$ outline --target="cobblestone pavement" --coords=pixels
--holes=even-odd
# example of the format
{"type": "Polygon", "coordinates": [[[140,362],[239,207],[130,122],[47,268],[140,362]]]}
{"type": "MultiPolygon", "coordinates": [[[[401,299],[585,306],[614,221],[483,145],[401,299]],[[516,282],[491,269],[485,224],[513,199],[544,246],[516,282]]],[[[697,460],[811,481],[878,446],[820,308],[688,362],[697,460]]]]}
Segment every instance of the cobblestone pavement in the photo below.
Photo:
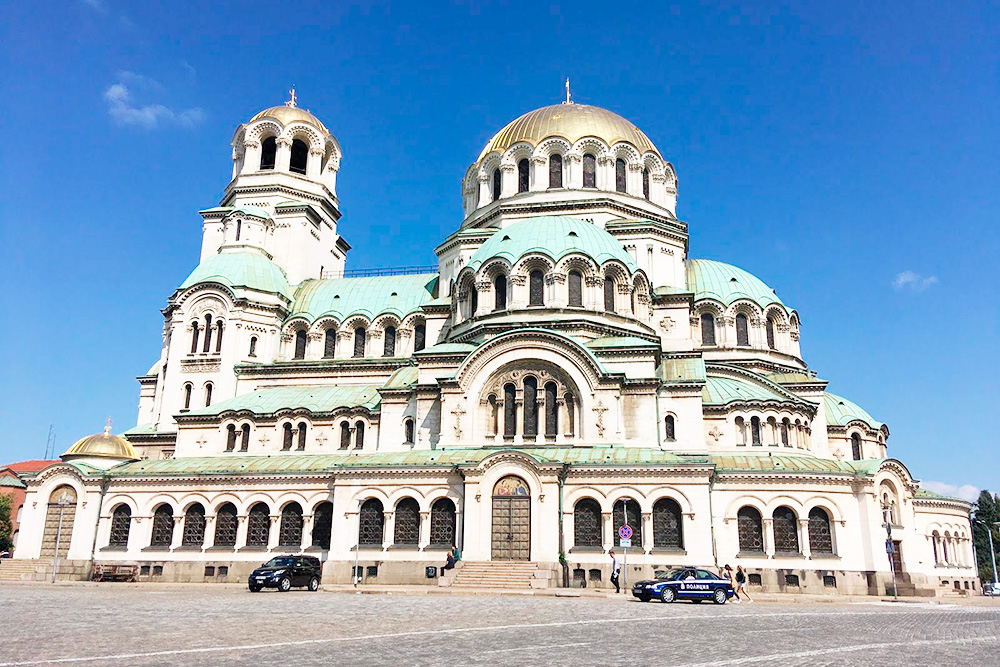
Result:
{"type": "Polygon", "coordinates": [[[997,664],[1000,653],[1000,605],[958,606],[927,603],[802,603],[770,602],[736,605],[639,603],[622,599],[443,595],[359,595],[342,592],[249,593],[243,588],[218,586],[44,585],[0,585],[4,624],[0,650],[0,665],[128,665],[147,666],[314,665],[388,666],[429,665],[682,665],[686,667],[745,665],[819,666],[862,665],[866,666],[975,665],[997,664]]]}

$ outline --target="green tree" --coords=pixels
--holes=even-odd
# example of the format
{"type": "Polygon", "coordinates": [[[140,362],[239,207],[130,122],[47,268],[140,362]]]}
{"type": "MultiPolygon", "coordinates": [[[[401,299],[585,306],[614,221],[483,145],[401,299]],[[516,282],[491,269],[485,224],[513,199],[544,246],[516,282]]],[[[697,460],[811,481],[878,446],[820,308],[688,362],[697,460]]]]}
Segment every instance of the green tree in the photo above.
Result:
{"type": "Polygon", "coordinates": [[[7,494],[0,494],[0,551],[9,551],[13,548],[12,537],[12,517],[13,497],[7,494]]]}
{"type": "Polygon", "coordinates": [[[973,538],[976,552],[980,578],[983,582],[992,582],[994,578],[988,530],[992,533],[994,548],[1000,549],[1000,531],[994,522],[1000,521],[1000,497],[995,497],[987,490],[983,490],[973,510],[973,538]]]}

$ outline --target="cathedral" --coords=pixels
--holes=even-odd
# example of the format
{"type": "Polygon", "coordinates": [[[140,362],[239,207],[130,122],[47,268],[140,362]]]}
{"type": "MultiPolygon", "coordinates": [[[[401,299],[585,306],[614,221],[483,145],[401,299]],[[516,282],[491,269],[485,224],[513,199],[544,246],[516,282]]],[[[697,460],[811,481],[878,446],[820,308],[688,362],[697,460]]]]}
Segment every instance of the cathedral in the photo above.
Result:
{"type": "Polygon", "coordinates": [[[607,587],[612,549],[625,558],[629,582],[678,565],[746,567],[752,590],[814,593],[927,595],[976,585],[968,503],[924,491],[890,449],[889,428],[849,399],[827,391],[828,382],[802,358],[803,319],[766,282],[736,266],[689,256],[688,223],[677,217],[678,178],[675,168],[641,129],[612,111],[570,101],[529,111],[498,130],[461,178],[463,220],[436,246],[436,267],[351,271],[336,187],[345,154],[330,128],[293,99],[286,104],[262,110],[237,128],[231,143],[232,177],[219,204],[201,211],[203,241],[197,265],[165,301],[161,355],[139,379],[138,424],[118,436],[110,431],[82,438],[55,463],[24,478],[27,490],[16,554],[66,577],[90,577],[91,566],[135,565],[142,581],[239,581],[271,555],[299,553],[319,556],[327,583],[607,587]],[[461,568],[440,571],[453,544],[462,551],[461,568]]]}

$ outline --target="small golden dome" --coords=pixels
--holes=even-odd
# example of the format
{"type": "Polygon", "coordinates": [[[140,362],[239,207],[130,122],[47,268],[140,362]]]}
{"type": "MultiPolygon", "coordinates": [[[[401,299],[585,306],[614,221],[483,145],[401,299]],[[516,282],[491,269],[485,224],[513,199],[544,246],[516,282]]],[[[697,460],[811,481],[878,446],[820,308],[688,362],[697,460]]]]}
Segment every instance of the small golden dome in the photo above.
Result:
{"type": "Polygon", "coordinates": [[[573,103],[563,103],[540,108],[523,115],[508,124],[495,135],[480,154],[479,161],[492,152],[503,152],[516,143],[523,141],[535,146],[541,141],[551,136],[561,137],[572,143],[589,136],[599,138],[609,145],[624,141],[633,144],[642,154],[651,151],[660,156],[658,149],[640,129],[624,118],[608,110],[595,106],[573,103]]]}
{"type": "Polygon", "coordinates": [[[304,109],[293,106],[283,105],[269,108],[255,114],[248,123],[252,123],[263,118],[272,118],[278,121],[284,126],[296,121],[303,121],[317,126],[326,134],[331,134],[323,123],[310,112],[304,109]]]}
{"type": "Polygon", "coordinates": [[[103,433],[88,436],[79,440],[62,455],[63,458],[72,457],[103,457],[136,460],[140,458],[134,448],[124,437],[111,434],[110,419],[103,433]]]}

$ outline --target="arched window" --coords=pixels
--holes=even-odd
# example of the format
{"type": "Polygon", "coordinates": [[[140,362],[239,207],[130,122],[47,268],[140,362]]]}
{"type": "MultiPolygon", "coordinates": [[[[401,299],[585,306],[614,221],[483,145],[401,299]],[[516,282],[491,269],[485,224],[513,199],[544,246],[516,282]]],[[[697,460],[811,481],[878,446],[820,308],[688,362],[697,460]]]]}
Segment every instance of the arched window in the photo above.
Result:
{"type": "Polygon", "coordinates": [[[370,498],[361,505],[359,516],[359,535],[358,544],[364,546],[381,546],[383,542],[384,516],[382,503],[378,499],[370,498]]]}
{"type": "Polygon", "coordinates": [[[583,279],[582,274],[578,271],[569,271],[568,278],[568,305],[571,307],[583,307],[583,302],[582,293],[583,279]]]}
{"type": "Polygon", "coordinates": [[[417,323],[414,328],[414,351],[419,351],[424,349],[426,344],[426,325],[422,323],[417,323]]]}
{"type": "Polygon", "coordinates": [[[415,430],[414,427],[414,420],[411,418],[407,418],[404,422],[404,433],[405,443],[410,444],[414,443],[415,430]]]}
{"type": "Polygon", "coordinates": [[[191,384],[189,383],[184,385],[184,396],[183,409],[189,411],[191,402],[193,388],[191,384]]]}
{"type": "Polygon", "coordinates": [[[204,354],[210,352],[211,346],[211,334],[212,314],[205,314],[205,333],[203,349],[202,350],[204,354]]]}
{"type": "Polygon", "coordinates": [[[789,419],[786,418],[782,420],[781,427],[781,442],[783,446],[787,447],[791,446],[789,438],[789,430],[790,424],[789,419]]]}
{"type": "Polygon", "coordinates": [[[563,165],[562,156],[558,154],[552,154],[549,158],[549,188],[563,188],[563,165]]]}
{"type": "Polygon", "coordinates": [[[830,519],[827,512],[823,509],[817,507],[810,510],[808,517],[808,525],[810,550],[812,554],[834,554],[830,519]]]}
{"type": "Polygon", "coordinates": [[[747,442],[746,424],[743,417],[735,417],[735,424],[737,436],[737,446],[746,446],[747,442]]]}
{"type": "Polygon", "coordinates": [[[769,349],[776,349],[775,340],[775,325],[773,317],[767,317],[766,324],[766,332],[767,344],[769,349]]]}
{"type": "Polygon", "coordinates": [[[299,422],[297,429],[297,450],[301,451],[305,450],[307,433],[307,425],[303,422],[299,422]]]}
{"type": "Polygon", "coordinates": [[[355,449],[363,449],[364,445],[365,431],[365,423],[361,421],[357,421],[355,425],[355,449]]]}
{"type": "Polygon", "coordinates": [[[250,428],[249,424],[243,424],[241,431],[241,444],[240,451],[244,452],[248,451],[249,440],[250,434],[250,428]]]}
{"type": "Polygon", "coordinates": [[[769,417],[767,420],[768,445],[773,446],[777,446],[778,431],[777,420],[773,417],[769,417]]]}
{"type": "Polygon", "coordinates": [[[665,418],[665,425],[666,441],[672,442],[676,440],[675,421],[675,417],[672,415],[667,415],[665,418]]]}
{"type": "Polygon", "coordinates": [[[518,180],[518,193],[528,192],[529,187],[529,163],[528,159],[523,159],[517,162],[518,180]]]}
{"type": "Polygon", "coordinates": [[[341,422],[340,431],[340,449],[348,449],[350,446],[351,438],[350,427],[348,422],[344,421],[345,422],[341,422]]]}
{"type": "Polygon", "coordinates": [[[456,524],[457,514],[454,502],[447,498],[440,498],[433,503],[431,510],[430,540],[429,544],[434,547],[447,547],[456,543],[456,524]]]}
{"type": "Polygon", "coordinates": [[[852,433],[851,437],[852,449],[852,457],[854,461],[862,460],[862,447],[861,440],[860,436],[856,433],[852,433]]]}
{"type": "Polygon", "coordinates": [[[650,183],[649,172],[648,168],[644,168],[642,172],[642,183],[643,195],[645,199],[650,200],[650,183]]]}
{"type": "Polygon", "coordinates": [[[618,157],[615,164],[616,172],[616,192],[625,193],[627,189],[626,164],[624,160],[618,157]]]}
{"type": "Polygon", "coordinates": [[[596,159],[594,155],[589,153],[585,153],[582,161],[583,169],[583,188],[596,188],[596,159]]]}
{"type": "Polygon", "coordinates": [[[366,330],[364,327],[356,327],[354,333],[354,339],[353,358],[361,358],[365,356],[366,330]]]}
{"type": "Polygon", "coordinates": [[[241,232],[242,220],[237,218],[236,224],[235,241],[239,241],[241,237],[241,232]]]}
{"type": "Polygon", "coordinates": [[[252,506],[248,514],[246,546],[251,547],[255,547],[262,548],[267,547],[270,534],[270,524],[271,524],[268,507],[264,503],[260,502],[252,506]]]}
{"type": "Polygon", "coordinates": [[[275,168],[277,147],[276,141],[275,137],[268,137],[262,141],[261,148],[261,155],[260,170],[270,170],[275,168]]]}
{"type": "Polygon", "coordinates": [[[172,510],[169,504],[162,504],[155,510],[153,518],[151,542],[150,545],[154,547],[171,547],[173,536],[174,520],[172,510]]]}
{"type": "Polygon", "coordinates": [[[683,549],[683,539],[680,507],[677,502],[669,498],[662,498],[653,505],[653,548],[676,549],[683,549]]]}
{"type": "Polygon", "coordinates": [[[478,291],[473,281],[469,287],[469,300],[470,306],[469,317],[475,317],[478,309],[478,291]]]}
{"type": "Polygon", "coordinates": [[[604,305],[605,311],[611,312],[615,312],[615,284],[613,279],[605,276],[603,285],[604,305]]]}
{"type": "Polygon", "coordinates": [[[394,544],[398,545],[417,546],[419,542],[420,514],[418,502],[411,498],[405,498],[396,505],[394,532],[394,544]]]}
{"type": "Polygon", "coordinates": [[[589,498],[585,498],[578,501],[574,507],[574,542],[576,547],[601,547],[603,543],[601,525],[602,527],[602,515],[600,506],[596,500],[589,498]]]}
{"type": "Polygon", "coordinates": [[[576,406],[574,396],[567,392],[564,397],[566,408],[566,414],[565,435],[571,437],[575,436],[575,426],[576,406]]]}
{"type": "Polygon", "coordinates": [[[516,389],[514,384],[509,383],[504,386],[504,437],[514,437],[516,430],[516,389]]]}
{"type": "Polygon", "coordinates": [[[307,334],[305,330],[300,330],[296,332],[295,339],[294,359],[301,360],[305,358],[307,342],[307,334]]]}
{"type": "Polygon", "coordinates": [[[192,326],[192,333],[191,346],[190,353],[196,353],[197,352],[199,337],[200,330],[200,326],[198,322],[193,322],[191,326],[192,326]]]}
{"type": "Polygon", "coordinates": [[[711,345],[716,345],[715,328],[715,321],[713,316],[709,313],[703,313],[700,318],[701,326],[702,345],[708,346],[711,345]]]}
{"type": "Polygon", "coordinates": [[[523,403],[524,417],[523,436],[526,438],[534,438],[538,432],[538,412],[537,389],[537,380],[530,376],[524,379],[523,394],[523,403]]]}
{"type": "Polygon", "coordinates": [[[256,356],[256,345],[258,340],[257,336],[252,336],[250,339],[249,351],[248,356],[252,357],[256,356]]]}
{"type": "Polygon", "coordinates": [[[207,383],[205,386],[205,408],[211,405],[213,389],[212,383],[207,383]]]}
{"type": "Polygon", "coordinates": [[[742,313],[738,313],[735,318],[737,341],[737,346],[749,346],[750,344],[749,340],[748,319],[746,315],[742,313]]]}
{"type": "Polygon", "coordinates": [[[227,427],[227,438],[226,451],[232,451],[235,449],[237,436],[236,435],[236,426],[230,423],[227,427]]]}
{"type": "Polygon", "coordinates": [[[187,509],[184,519],[182,539],[182,546],[189,547],[201,547],[204,542],[205,528],[206,524],[205,511],[204,507],[199,503],[195,503],[187,509]]]}
{"type": "Polygon", "coordinates": [[[501,172],[499,168],[494,169],[492,176],[492,189],[493,201],[497,201],[501,195],[501,172]]]}
{"type": "Polygon", "coordinates": [[[499,423],[499,403],[496,394],[490,394],[487,399],[488,405],[488,435],[493,436],[498,435],[499,423]]]}
{"type": "Polygon", "coordinates": [[[232,547],[236,545],[238,521],[237,518],[237,508],[231,503],[225,503],[216,511],[215,531],[214,546],[219,547],[232,547]]]}
{"type": "Polygon", "coordinates": [[[336,343],[337,333],[335,328],[331,327],[326,329],[324,343],[324,358],[332,358],[335,356],[336,348],[336,343]]]}
{"type": "Polygon", "coordinates": [[[544,274],[540,269],[534,269],[529,274],[529,306],[544,306],[544,274]]]}
{"type": "Polygon", "coordinates": [[[292,141],[290,161],[290,171],[294,173],[305,175],[307,171],[308,147],[303,141],[296,139],[292,141]]]}
{"type": "Polygon", "coordinates": [[[772,517],[774,534],[775,548],[776,552],[781,553],[799,553],[799,543],[797,525],[797,518],[793,510],[785,505],[774,510],[772,517]]]}
{"type": "Polygon", "coordinates": [[[545,434],[546,438],[555,438],[558,433],[558,410],[557,387],[554,382],[548,382],[544,388],[545,412],[545,434]]]}
{"type": "Polygon", "coordinates": [[[384,342],[383,357],[391,357],[395,356],[396,336],[396,328],[393,326],[387,326],[384,330],[384,342]]]}
{"type": "Polygon", "coordinates": [[[303,519],[303,512],[301,506],[296,502],[290,502],[282,509],[279,530],[279,546],[289,548],[300,548],[302,541],[303,519]]]}
{"type": "Polygon", "coordinates": [[[312,546],[324,549],[330,549],[332,529],[333,507],[332,502],[325,501],[316,506],[313,512],[314,519],[312,533],[312,546]]]}
{"type": "Polygon", "coordinates": [[[498,311],[505,310],[507,306],[507,280],[505,275],[499,274],[494,278],[495,306],[494,310],[498,311]]]}
{"type": "Polygon", "coordinates": [[[624,498],[616,502],[613,507],[613,518],[614,546],[620,546],[620,540],[619,529],[627,523],[633,529],[632,542],[637,548],[642,546],[642,528],[640,506],[636,500],[629,498],[624,498]]]}
{"type": "Polygon", "coordinates": [[[949,531],[944,532],[944,537],[942,541],[943,551],[943,561],[946,563],[950,563],[951,561],[949,557],[949,545],[951,541],[951,535],[949,531]]]}
{"type": "Polygon", "coordinates": [[[739,510],[737,516],[739,547],[740,553],[764,553],[762,521],[761,513],[756,509],[750,506],[745,506],[739,510]]]}
{"type": "Polygon", "coordinates": [[[113,510],[109,543],[109,547],[127,547],[131,523],[131,509],[126,504],[120,504],[113,510]]]}
{"type": "Polygon", "coordinates": [[[761,433],[761,425],[759,417],[751,417],[751,430],[752,446],[762,446],[761,433]]]}
{"type": "Polygon", "coordinates": [[[939,554],[938,547],[940,540],[940,535],[937,530],[932,533],[932,546],[935,564],[940,564],[940,558],[939,554]]]}

